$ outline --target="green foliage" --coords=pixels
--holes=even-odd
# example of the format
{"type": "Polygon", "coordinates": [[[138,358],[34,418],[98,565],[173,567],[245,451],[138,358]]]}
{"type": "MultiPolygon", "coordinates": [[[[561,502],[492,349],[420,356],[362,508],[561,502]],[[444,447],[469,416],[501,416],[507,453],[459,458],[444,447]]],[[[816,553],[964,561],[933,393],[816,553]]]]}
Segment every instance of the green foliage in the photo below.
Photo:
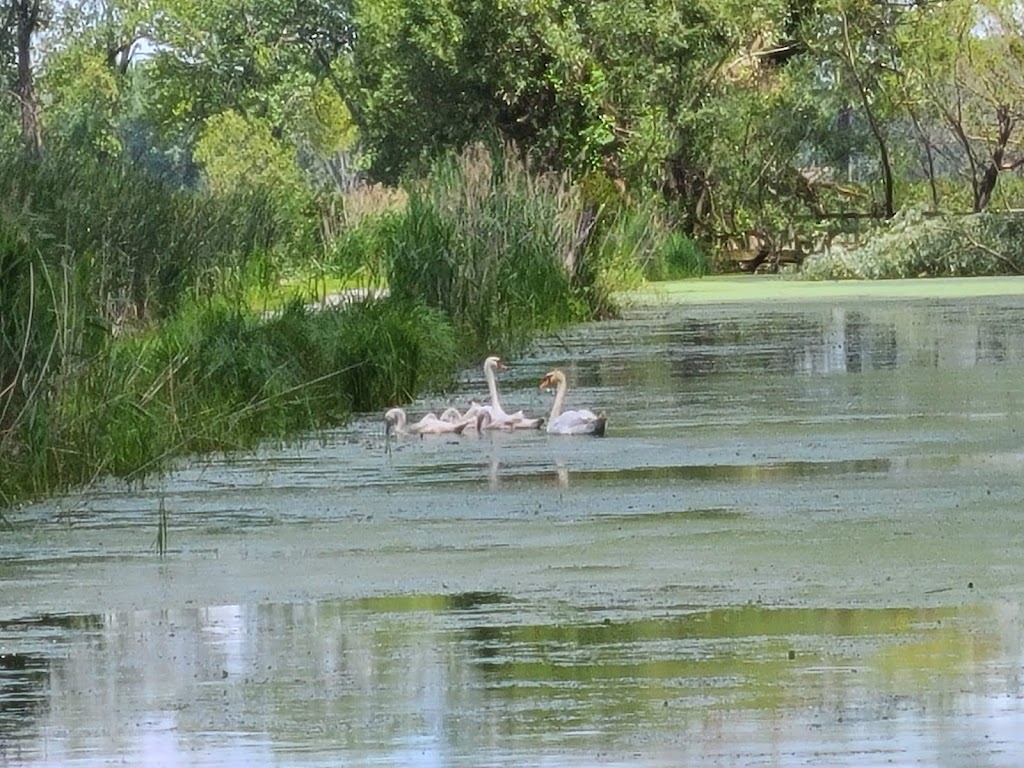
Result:
{"type": "Polygon", "coordinates": [[[303,262],[323,248],[319,241],[313,192],[297,163],[296,148],[275,139],[270,122],[260,119],[248,119],[232,111],[209,117],[195,146],[194,159],[203,166],[206,183],[216,198],[227,198],[258,194],[268,202],[267,212],[281,236],[279,241],[282,269],[297,261],[303,262]]]}
{"type": "Polygon", "coordinates": [[[265,119],[247,118],[234,111],[230,110],[208,118],[197,141],[194,154],[196,160],[203,165],[210,189],[216,193],[229,193],[252,186],[281,190],[282,200],[304,190],[303,178],[295,160],[295,150],[282,145],[273,138],[273,126],[265,119]]]}
{"type": "Polygon", "coordinates": [[[64,147],[74,147],[76,151],[101,157],[116,157],[121,153],[122,146],[117,130],[123,99],[120,73],[108,64],[105,51],[75,44],[57,52],[47,61],[47,69],[41,85],[52,97],[43,115],[44,129],[49,144],[55,142],[64,147]]]}
{"type": "Polygon", "coordinates": [[[649,173],[672,147],[672,118],[692,97],[710,60],[699,52],[716,34],[704,3],[628,2],[567,3],[551,0],[497,3],[478,0],[427,2],[420,0],[363,0],[354,6],[353,18],[358,30],[345,74],[349,98],[371,157],[374,176],[392,181],[443,153],[494,135],[526,148],[545,168],[585,171],[599,167],[604,159],[626,149],[629,163],[649,173]],[[622,145],[636,144],[631,153],[622,145]]]}
{"type": "Polygon", "coordinates": [[[702,274],[707,270],[706,261],[693,241],[676,230],[663,200],[650,194],[639,200],[630,199],[603,171],[586,174],[580,184],[583,198],[595,216],[594,226],[583,260],[578,267],[592,313],[598,317],[616,314],[614,293],[634,288],[644,279],[660,280],[702,274]]]}
{"type": "Polygon", "coordinates": [[[664,239],[660,248],[645,270],[645,276],[650,280],[672,280],[704,276],[710,273],[710,261],[707,255],[693,239],[680,232],[672,232],[664,239]]]}
{"type": "Polygon", "coordinates": [[[72,163],[54,152],[37,159],[6,155],[0,162],[0,462],[11,465],[16,487],[4,489],[0,501],[40,493],[47,487],[88,480],[87,471],[122,471],[144,445],[160,446],[168,431],[132,393],[131,381],[146,379],[126,366],[115,367],[104,387],[96,383],[95,360],[103,358],[110,337],[134,332],[161,318],[171,316],[191,296],[231,288],[241,298],[246,264],[278,246],[280,235],[262,197],[245,192],[219,199],[182,192],[117,164],[93,164],[78,155],[72,163]],[[90,434],[109,434],[112,441],[89,443],[90,434]]]}
{"type": "Polygon", "coordinates": [[[613,295],[618,291],[638,287],[651,265],[657,258],[660,245],[667,233],[667,225],[656,206],[649,204],[628,204],[609,202],[594,208],[596,217],[593,233],[577,269],[584,295],[593,316],[601,318],[615,315],[618,310],[613,295]]]}
{"type": "Polygon", "coordinates": [[[393,235],[393,214],[363,216],[358,222],[344,228],[331,242],[324,259],[324,270],[327,275],[339,279],[348,284],[356,283],[365,288],[381,287],[386,281],[385,255],[389,240],[393,235]]]}
{"type": "Polygon", "coordinates": [[[448,383],[456,351],[452,327],[439,312],[421,306],[382,300],[311,313],[297,301],[266,321],[222,302],[190,306],[157,331],[109,344],[85,363],[79,375],[45,397],[34,399],[26,415],[10,427],[12,442],[4,442],[6,471],[0,478],[0,504],[85,482],[105,474],[137,478],[164,468],[178,455],[249,448],[268,435],[284,439],[298,432],[341,423],[352,410],[368,410],[407,400],[426,387],[439,388],[448,383]]]}
{"type": "Polygon", "coordinates": [[[850,250],[835,248],[808,258],[804,263],[802,273],[807,279],[876,279],[922,277],[951,277],[1008,274],[1024,274],[1024,217],[1019,214],[980,214],[958,217],[926,217],[920,208],[906,210],[897,215],[886,229],[870,239],[864,246],[850,250]]]}
{"type": "Polygon", "coordinates": [[[324,81],[313,85],[307,95],[293,104],[294,116],[289,125],[289,134],[297,146],[314,153],[327,157],[350,150],[356,143],[358,136],[350,111],[338,93],[324,81]]]}
{"type": "Polygon", "coordinates": [[[369,411],[387,404],[410,401],[422,391],[442,389],[452,382],[453,364],[459,357],[454,327],[441,311],[413,302],[389,299],[355,304],[352,308],[338,312],[338,324],[329,331],[340,337],[331,366],[340,372],[341,389],[346,392],[353,411],[369,411]]]}
{"type": "Polygon", "coordinates": [[[421,300],[444,311],[453,320],[468,357],[496,350],[521,350],[534,334],[586,316],[585,306],[574,292],[570,275],[562,260],[573,251],[580,208],[578,196],[561,177],[534,174],[509,151],[494,157],[478,147],[438,162],[426,182],[409,185],[406,209],[389,217],[388,236],[385,241],[389,288],[395,297],[421,300]]]}

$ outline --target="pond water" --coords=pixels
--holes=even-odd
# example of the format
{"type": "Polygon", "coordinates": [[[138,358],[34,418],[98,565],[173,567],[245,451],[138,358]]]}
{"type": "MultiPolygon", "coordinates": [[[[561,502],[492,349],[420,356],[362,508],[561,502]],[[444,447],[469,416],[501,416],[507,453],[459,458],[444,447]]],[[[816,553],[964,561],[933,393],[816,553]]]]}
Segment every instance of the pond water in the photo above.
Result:
{"type": "MultiPolygon", "coordinates": [[[[553,437],[542,432],[401,439],[386,445],[378,413],[302,445],[195,463],[141,490],[107,485],[7,515],[14,529],[0,533],[0,766],[276,766],[873,765],[1017,766],[1024,755],[1024,332],[1024,295],[932,299],[880,298],[669,304],[631,309],[623,320],[578,328],[551,340],[501,375],[506,408],[544,413],[551,399],[536,383],[553,366],[568,372],[570,404],[604,410],[610,419],[604,439],[553,437]],[[167,520],[167,553],[155,549],[161,509],[167,520]]],[[[453,395],[412,404],[415,414],[485,394],[481,372],[473,369],[453,395]]]]}

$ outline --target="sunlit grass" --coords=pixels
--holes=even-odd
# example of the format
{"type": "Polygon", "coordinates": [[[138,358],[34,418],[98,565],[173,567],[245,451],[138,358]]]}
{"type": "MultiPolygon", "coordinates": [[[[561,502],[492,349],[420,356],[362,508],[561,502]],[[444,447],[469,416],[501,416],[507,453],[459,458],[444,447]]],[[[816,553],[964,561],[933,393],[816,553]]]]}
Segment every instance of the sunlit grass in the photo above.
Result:
{"type": "Polygon", "coordinates": [[[365,270],[361,270],[344,278],[317,274],[311,270],[306,274],[283,278],[270,286],[251,284],[246,287],[245,303],[252,310],[258,312],[272,312],[280,310],[286,305],[295,301],[310,305],[323,304],[329,297],[354,292],[369,290],[379,293],[387,289],[386,281],[365,270]]]}
{"type": "Polygon", "coordinates": [[[479,146],[439,162],[426,181],[410,185],[408,202],[404,210],[391,216],[374,241],[384,248],[388,284],[394,295],[420,301],[443,311],[453,322],[467,353],[508,352],[523,350],[538,332],[548,331],[587,316],[586,305],[562,259],[573,249],[581,206],[577,191],[561,177],[537,174],[511,152],[491,154],[479,146]]]}
{"type": "Polygon", "coordinates": [[[853,280],[831,281],[804,281],[777,275],[729,275],[645,284],[642,288],[623,294],[622,299],[626,304],[740,302],[821,301],[839,298],[878,298],[933,299],[1024,294],[1024,277],[928,278],[874,281],[853,280]]]}

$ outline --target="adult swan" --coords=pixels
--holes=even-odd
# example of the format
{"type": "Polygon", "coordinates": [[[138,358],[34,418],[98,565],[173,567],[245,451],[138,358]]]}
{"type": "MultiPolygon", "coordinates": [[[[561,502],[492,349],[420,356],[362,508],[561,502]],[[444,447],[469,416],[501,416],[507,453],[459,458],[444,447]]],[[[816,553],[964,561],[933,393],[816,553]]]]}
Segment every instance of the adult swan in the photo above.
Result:
{"type": "Polygon", "coordinates": [[[546,429],[549,434],[572,435],[587,435],[604,436],[607,419],[603,412],[599,415],[587,409],[573,410],[562,412],[562,408],[568,385],[564,374],[561,370],[555,369],[546,374],[539,384],[540,388],[558,387],[548,420],[546,429]]]}
{"type": "Polygon", "coordinates": [[[506,363],[496,356],[490,356],[485,360],[483,368],[489,391],[491,402],[490,406],[481,406],[481,418],[477,421],[482,429],[532,429],[539,428],[543,423],[543,418],[529,418],[525,416],[522,410],[509,414],[504,411],[499,398],[496,379],[496,371],[507,369],[506,363]]]}

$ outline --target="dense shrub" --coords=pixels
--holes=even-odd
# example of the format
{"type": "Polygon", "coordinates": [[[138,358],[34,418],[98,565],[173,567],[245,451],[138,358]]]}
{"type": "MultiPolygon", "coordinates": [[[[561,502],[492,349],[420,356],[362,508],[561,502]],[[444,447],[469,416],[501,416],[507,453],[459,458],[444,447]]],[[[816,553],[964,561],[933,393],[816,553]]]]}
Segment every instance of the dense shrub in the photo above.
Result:
{"type": "Polygon", "coordinates": [[[854,249],[835,248],[809,257],[804,263],[802,273],[808,279],[837,279],[850,278],[873,279],[931,276],[974,276],[1024,273],[1024,215],[1005,213],[986,213],[957,217],[928,217],[919,209],[910,209],[895,216],[888,228],[872,237],[866,244],[854,249]]]}

